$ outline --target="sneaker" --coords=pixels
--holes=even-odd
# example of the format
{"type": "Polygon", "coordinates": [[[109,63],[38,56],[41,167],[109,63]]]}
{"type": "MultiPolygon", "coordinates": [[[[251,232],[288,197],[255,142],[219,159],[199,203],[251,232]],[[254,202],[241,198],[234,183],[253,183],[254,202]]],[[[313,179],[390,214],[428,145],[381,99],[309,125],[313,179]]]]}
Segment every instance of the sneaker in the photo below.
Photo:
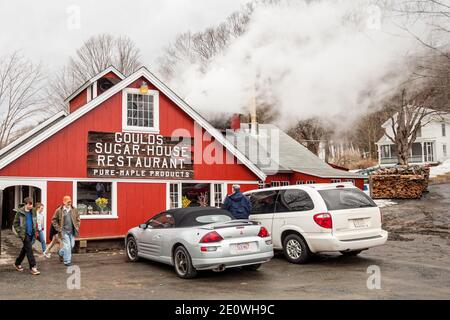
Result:
{"type": "Polygon", "coordinates": [[[40,271],[35,267],[34,267],[30,269],[30,273],[33,275],[39,275],[40,273],[40,271]]]}
{"type": "Polygon", "coordinates": [[[64,263],[65,266],[68,267],[72,266],[72,263],[64,263]]]}
{"type": "Polygon", "coordinates": [[[43,255],[47,258],[51,258],[51,253],[44,252],[43,255]]]}
{"type": "Polygon", "coordinates": [[[18,265],[14,264],[15,269],[19,272],[23,272],[24,270],[22,266],[20,265],[18,265]]]}

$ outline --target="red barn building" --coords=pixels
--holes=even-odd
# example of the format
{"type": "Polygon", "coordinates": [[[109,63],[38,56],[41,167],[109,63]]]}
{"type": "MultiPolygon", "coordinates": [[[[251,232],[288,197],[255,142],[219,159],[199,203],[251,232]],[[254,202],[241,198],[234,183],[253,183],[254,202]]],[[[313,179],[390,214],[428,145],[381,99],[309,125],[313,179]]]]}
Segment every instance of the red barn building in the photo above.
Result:
{"type": "Polygon", "coordinates": [[[257,188],[266,183],[274,185],[319,182],[330,182],[334,179],[354,179],[356,185],[362,187],[362,178],[349,173],[331,168],[296,142],[280,131],[280,161],[271,160],[278,168],[264,166],[261,161],[251,159],[251,154],[242,144],[229,138],[244,135],[254,139],[262,146],[262,140],[247,130],[236,130],[226,136],[212,125],[144,67],[127,77],[111,67],[84,84],[67,99],[69,113],[61,112],[41,124],[17,140],[0,150],[0,207],[2,214],[2,228],[10,228],[14,214],[12,210],[28,195],[45,204],[47,232],[54,211],[61,202],[64,195],[70,195],[81,216],[80,238],[88,239],[122,237],[130,227],[138,225],[157,213],[169,208],[190,205],[205,205],[218,206],[234,184],[240,184],[243,191],[257,188]],[[288,146],[295,149],[299,146],[302,153],[301,159],[285,155],[288,146]],[[309,169],[302,168],[301,161],[307,161],[309,169]]]}

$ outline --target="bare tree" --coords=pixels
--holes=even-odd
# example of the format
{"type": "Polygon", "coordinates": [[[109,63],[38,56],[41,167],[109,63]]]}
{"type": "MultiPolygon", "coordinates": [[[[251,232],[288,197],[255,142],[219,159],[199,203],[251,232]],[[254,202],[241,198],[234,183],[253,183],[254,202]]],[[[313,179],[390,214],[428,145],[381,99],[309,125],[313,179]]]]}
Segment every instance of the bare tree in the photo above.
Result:
{"type": "Polygon", "coordinates": [[[318,118],[314,117],[298,121],[295,126],[288,130],[288,134],[293,138],[302,144],[306,147],[313,153],[317,155],[319,154],[319,148],[321,143],[329,141],[331,130],[327,129],[323,122],[318,118]]]}
{"type": "Polygon", "coordinates": [[[409,0],[395,1],[379,0],[378,2],[386,9],[396,15],[404,16],[402,28],[412,35],[415,39],[425,47],[450,60],[450,1],[446,0],[409,0]],[[430,27],[430,32],[427,34],[418,34],[412,30],[417,21],[424,23],[430,27]]]}
{"type": "Polygon", "coordinates": [[[0,57],[0,148],[4,147],[9,142],[11,137],[22,125],[26,125],[28,121],[38,120],[47,113],[47,108],[43,107],[43,78],[41,66],[37,65],[26,59],[20,53],[16,52],[10,55],[0,57]]]}
{"type": "Polygon", "coordinates": [[[431,121],[439,117],[443,114],[443,110],[438,110],[428,107],[430,101],[432,100],[433,94],[432,90],[425,92],[415,93],[412,95],[408,95],[407,91],[404,87],[399,94],[395,96],[385,110],[390,113],[389,121],[391,131],[385,130],[386,136],[397,146],[397,152],[398,164],[403,165],[408,165],[408,160],[412,146],[416,139],[420,129],[425,126],[431,121]]]}
{"type": "Polygon", "coordinates": [[[48,99],[54,110],[65,110],[66,106],[64,100],[80,86],[95,75],[104,70],[110,66],[114,66],[125,75],[129,75],[138,69],[141,65],[139,60],[140,52],[134,43],[130,38],[123,36],[115,37],[109,34],[100,34],[90,38],[77,50],[75,55],[70,58],[68,65],[64,67],[56,74],[51,78],[48,93],[48,99]]]}

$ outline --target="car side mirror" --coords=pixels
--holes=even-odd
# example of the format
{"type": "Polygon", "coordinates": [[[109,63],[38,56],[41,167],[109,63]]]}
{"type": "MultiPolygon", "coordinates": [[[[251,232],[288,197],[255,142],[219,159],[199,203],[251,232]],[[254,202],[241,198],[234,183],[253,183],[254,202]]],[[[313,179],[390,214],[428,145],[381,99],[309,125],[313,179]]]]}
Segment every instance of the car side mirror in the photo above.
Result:
{"type": "Polygon", "coordinates": [[[145,224],[141,224],[140,223],[139,228],[146,230],[144,229],[147,229],[148,225],[144,223],[145,224]]]}

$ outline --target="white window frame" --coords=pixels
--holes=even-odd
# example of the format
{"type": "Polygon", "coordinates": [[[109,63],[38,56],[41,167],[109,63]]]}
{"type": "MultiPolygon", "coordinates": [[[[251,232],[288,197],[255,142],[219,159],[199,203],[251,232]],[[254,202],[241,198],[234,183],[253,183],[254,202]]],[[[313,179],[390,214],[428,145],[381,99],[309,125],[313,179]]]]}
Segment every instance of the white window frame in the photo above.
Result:
{"type": "Polygon", "coordinates": [[[182,191],[181,193],[182,183],[180,182],[167,182],[166,185],[166,198],[167,196],[166,203],[166,208],[167,210],[174,209],[176,208],[171,208],[171,193],[170,189],[171,185],[177,185],[178,187],[178,201],[176,209],[177,208],[182,208],[182,191]]]}
{"type": "Polygon", "coordinates": [[[122,131],[139,132],[152,133],[159,134],[160,130],[159,125],[159,91],[155,90],[149,90],[147,94],[142,94],[139,89],[133,88],[127,88],[122,91],[122,131]],[[150,95],[153,96],[153,127],[128,126],[127,121],[127,110],[128,94],[150,95]]]}
{"type": "Polygon", "coordinates": [[[112,211],[111,215],[80,215],[80,219],[85,220],[95,220],[114,219],[118,219],[117,200],[117,181],[109,180],[99,180],[97,181],[81,179],[73,180],[72,193],[72,199],[73,205],[76,209],[78,207],[77,198],[77,183],[80,182],[93,182],[91,183],[100,182],[111,183],[111,189],[112,205],[111,209],[112,211]]]}
{"type": "Polygon", "coordinates": [[[281,185],[281,181],[272,181],[270,184],[271,187],[280,187],[281,185]]]}
{"type": "Polygon", "coordinates": [[[340,183],[343,181],[340,179],[331,179],[331,183],[340,183]]]}
{"type": "Polygon", "coordinates": [[[265,188],[266,185],[264,181],[258,181],[258,189],[262,189],[265,188]]]}
{"type": "Polygon", "coordinates": [[[289,186],[290,184],[290,182],[288,181],[281,181],[280,184],[281,182],[281,186],[289,186]]]}
{"type": "Polygon", "coordinates": [[[297,180],[295,184],[297,185],[301,185],[305,184],[305,181],[303,180],[297,180]]]}
{"type": "Polygon", "coordinates": [[[216,183],[212,182],[210,185],[210,205],[214,207],[220,207],[223,202],[224,201],[227,194],[226,189],[227,191],[227,184],[223,183],[216,183]],[[221,185],[221,193],[222,203],[216,204],[215,201],[215,185],[221,185]]]}

